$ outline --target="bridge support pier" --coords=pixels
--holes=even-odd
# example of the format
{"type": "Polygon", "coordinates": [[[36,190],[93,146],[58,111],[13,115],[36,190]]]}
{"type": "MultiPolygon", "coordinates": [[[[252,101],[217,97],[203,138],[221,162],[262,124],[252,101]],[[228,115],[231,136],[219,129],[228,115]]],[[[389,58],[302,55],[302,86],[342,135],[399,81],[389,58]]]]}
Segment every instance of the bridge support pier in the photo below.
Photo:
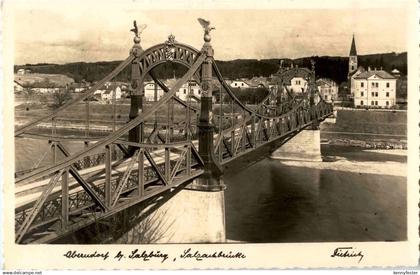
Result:
{"type": "Polygon", "coordinates": [[[315,161],[322,161],[321,154],[320,133],[319,126],[314,129],[308,129],[302,131],[286,143],[281,147],[272,153],[271,158],[283,160],[292,160],[315,161]]]}
{"type": "MultiPolygon", "coordinates": [[[[144,209],[127,219],[135,222],[130,222],[129,229],[114,242],[116,243],[130,244],[151,243],[223,243],[226,241],[225,228],[225,214],[224,191],[213,192],[193,190],[187,187],[174,194],[165,194],[160,202],[156,203],[156,209],[144,209]],[[152,212],[149,214],[144,214],[148,211],[152,212]]],[[[193,181],[190,185],[197,184],[193,181]]]]}

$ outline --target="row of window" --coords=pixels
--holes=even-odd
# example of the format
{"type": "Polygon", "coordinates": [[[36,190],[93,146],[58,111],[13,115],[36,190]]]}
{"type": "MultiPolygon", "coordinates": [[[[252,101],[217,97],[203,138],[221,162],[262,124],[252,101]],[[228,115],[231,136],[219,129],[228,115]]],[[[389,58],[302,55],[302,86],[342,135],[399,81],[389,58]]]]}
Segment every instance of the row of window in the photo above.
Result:
{"type": "MultiPolygon", "coordinates": [[[[374,97],[378,97],[378,92],[371,92],[371,96],[374,97]]],[[[364,91],[360,92],[360,96],[363,97],[364,96],[364,92],[362,92],[364,91]]],[[[386,97],[389,97],[389,92],[386,92],[386,97]]]]}
{"type": "MultiPolygon", "coordinates": [[[[374,106],[378,106],[378,101],[371,101],[371,104],[369,105],[374,106]]],[[[364,105],[364,101],[362,99],[360,102],[361,107],[362,106],[364,105]]],[[[389,106],[389,101],[386,101],[386,106],[389,106]]]]}
{"type": "MultiPolygon", "coordinates": [[[[375,87],[378,88],[379,86],[379,82],[371,82],[371,87],[375,87]]],[[[388,82],[386,82],[386,88],[389,88],[390,87],[390,83],[388,82]]],[[[365,87],[364,86],[364,82],[361,82],[360,85],[361,88],[365,87]]]]}

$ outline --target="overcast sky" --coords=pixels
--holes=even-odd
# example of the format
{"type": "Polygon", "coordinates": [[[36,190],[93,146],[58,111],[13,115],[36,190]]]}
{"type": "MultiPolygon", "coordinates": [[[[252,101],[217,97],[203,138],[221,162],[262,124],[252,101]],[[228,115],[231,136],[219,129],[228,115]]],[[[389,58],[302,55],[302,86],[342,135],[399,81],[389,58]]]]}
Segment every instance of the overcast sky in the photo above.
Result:
{"type": "Polygon", "coordinates": [[[215,58],[219,60],[229,60],[243,58],[292,58],[315,55],[348,56],[352,35],[355,34],[358,54],[407,51],[407,34],[406,27],[407,11],[403,2],[387,8],[368,8],[355,5],[351,8],[319,9],[310,8],[302,9],[258,9],[221,9],[187,10],[180,7],[176,10],[147,10],[134,0],[120,4],[77,5],[73,2],[64,2],[59,5],[44,4],[22,5],[15,8],[14,17],[15,64],[36,63],[44,62],[59,63],[82,61],[120,60],[126,58],[132,43],[133,34],[129,31],[135,18],[139,24],[148,24],[142,35],[142,47],[146,48],[166,40],[170,33],[174,34],[177,41],[189,44],[201,49],[203,32],[196,18],[201,17],[209,19],[216,30],[212,31],[212,42],[215,52],[215,58]]]}

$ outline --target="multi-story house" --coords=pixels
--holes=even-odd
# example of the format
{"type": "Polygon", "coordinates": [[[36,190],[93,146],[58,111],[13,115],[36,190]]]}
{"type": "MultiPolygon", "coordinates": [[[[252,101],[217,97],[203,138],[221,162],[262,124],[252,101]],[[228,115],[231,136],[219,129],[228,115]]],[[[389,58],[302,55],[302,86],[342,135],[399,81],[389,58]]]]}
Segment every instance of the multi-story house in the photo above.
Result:
{"type": "Polygon", "coordinates": [[[325,78],[321,78],[316,81],[316,82],[320,95],[325,101],[330,103],[335,101],[337,99],[338,93],[338,86],[336,82],[330,79],[325,78]]]}
{"type": "Polygon", "coordinates": [[[396,78],[387,72],[383,70],[372,70],[368,69],[368,70],[354,77],[354,107],[381,108],[390,108],[396,105],[396,78]]]}

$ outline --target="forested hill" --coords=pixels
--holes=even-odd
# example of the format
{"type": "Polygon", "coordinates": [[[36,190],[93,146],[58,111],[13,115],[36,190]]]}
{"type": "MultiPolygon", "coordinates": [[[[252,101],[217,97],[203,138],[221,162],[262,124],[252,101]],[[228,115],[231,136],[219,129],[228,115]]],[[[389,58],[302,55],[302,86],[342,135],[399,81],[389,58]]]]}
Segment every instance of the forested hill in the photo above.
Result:
{"type": "MultiPolygon", "coordinates": [[[[15,71],[21,68],[31,69],[35,73],[64,74],[74,78],[77,83],[84,79],[89,82],[98,81],[114,69],[121,61],[110,61],[108,62],[99,62],[89,63],[81,62],[62,64],[34,64],[18,65],[14,67],[15,71]]],[[[240,59],[229,61],[216,61],[217,64],[223,76],[230,79],[245,78],[250,78],[254,76],[269,76],[278,70],[279,63],[279,59],[264,59],[260,60],[252,59],[240,59]]],[[[291,62],[300,67],[306,67],[310,68],[310,60],[314,59],[316,63],[316,73],[317,77],[325,77],[333,79],[338,83],[345,81],[347,77],[348,67],[348,57],[343,57],[315,56],[295,59],[284,59],[284,66],[289,66],[291,62]]],[[[364,55],[358,57],[359,64],[367,68],[369,65],[372,69],[381,67],[389,72],[396,67],[404,76],[407,72],[407,52],[403,53],[391,53],[364,55]]],[[[159,78],[163,79],[175,77],[180,77],[185,73],[186,69],[175,63],[167,63],[156,68],[156,73],[159,78]]],[[[117,80],[124,81],[128,81],[130,74],[130,65],[128,68],[118,75],[117,80]]]]}

